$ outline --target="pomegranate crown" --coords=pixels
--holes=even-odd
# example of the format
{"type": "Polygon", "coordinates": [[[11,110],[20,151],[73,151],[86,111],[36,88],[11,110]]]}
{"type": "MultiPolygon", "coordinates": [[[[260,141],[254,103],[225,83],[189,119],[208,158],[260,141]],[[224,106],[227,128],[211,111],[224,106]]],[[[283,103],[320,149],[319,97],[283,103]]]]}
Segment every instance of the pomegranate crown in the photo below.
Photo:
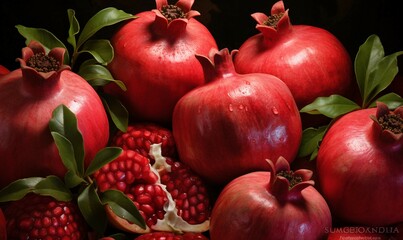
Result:
{"type": "Polygon", "coordinates": [[[277,1],[272,7],[270,16],[267,16],[266,14],[259,12],[250,15],[257,21],[256,30],[257,28],[261,32],[266,40],[272,41],[276,39],[279,35],[290,30],[292,26],[289,17],[288,10],[285,9],[283,1],[277,1]]]}
{"type": "Polygon", "coordinates": [[[189,19],[200,15],[199,11],[191,10],[194,0],[180,0],[174,5],[168,4],[168,0],[156,0],[156,9],[151,10],[156,14],[156,21],[160,27],[164,27],[164,29],[168,28],[179,29],[184,29],[187,24],[189,19]]]}
{"type": "Polygon", "coordinates": [[[34,75],[40,78],[44,79],[48,79],[54,76],[59,74],[61,71],[70,69],[70,66],[63,64],[64,56],[66,50],[65,48],[57,47],[50,50],[48,54],[46,54],[46,50],[42,44],[36,41],[32,40],[27,46],[22,49],[22,58],[17,59],[20,63],[21,68],[25,76],[26,75],[34,75]]]}
{"type": "Polygon", "coordinates": [[[293,172],[290,168],[290,164],[284,157],[280,156],[274,164],[272,160],[267,160],[269,165],[270,177],[270,182],[269,186],[270,188],[270,192],[274,195],[280,200],[286,200],[293,196],[299,196],[301,191],[305,188],[314,185],[314,181],[310,179],[314,173],[310,170],[306,169],[299,169],[293,172]]]}
{"type": "Polygon", "coordinates": [[[376,116],[372,115],[370,117],[374,122],[375,128],[379,129],[383,136],[384,136],[388,139],[391,139],[397,141],[403,139],[403,106],[398,107],[393,111],[390,110],[386,104],[381,102],[377,102],[377,109],[376,116]]]}

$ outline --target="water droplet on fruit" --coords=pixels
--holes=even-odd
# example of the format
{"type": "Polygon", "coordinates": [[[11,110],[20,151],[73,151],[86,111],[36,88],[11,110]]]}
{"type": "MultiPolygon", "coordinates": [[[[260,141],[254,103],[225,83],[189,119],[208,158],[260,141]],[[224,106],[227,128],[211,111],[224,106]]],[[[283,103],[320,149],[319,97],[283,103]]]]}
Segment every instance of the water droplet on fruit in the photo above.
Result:
{"type": "Polygon", "coordinates": [[[230,112],[233,112],[233,108],[232,104],[229,104],[228,109],[230,112]]]}
{"type": "Polygon", "coordinates": [[[272,107],[272,109],[271,109],[274,115],[278,115],[278,113],[279,113],[277,108],[276,107],[272,107]]]}
{"type": "Polygon", "coordinates": [[[244,108],[245,107],[241,104],[238,106],[239,110],[243,110],[244,108]]]}

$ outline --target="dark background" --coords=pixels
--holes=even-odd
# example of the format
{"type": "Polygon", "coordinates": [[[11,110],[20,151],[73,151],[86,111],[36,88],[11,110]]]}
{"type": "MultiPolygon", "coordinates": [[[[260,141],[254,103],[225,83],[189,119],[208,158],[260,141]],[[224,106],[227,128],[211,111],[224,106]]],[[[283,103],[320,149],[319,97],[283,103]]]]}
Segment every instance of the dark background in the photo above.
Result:
{"type": "MultiPolygon", "coordinates": [[[[323,28],[334,34],[345,46],[353,59],[359,47],[370,34],[378,34],[384,46],[386,54],[403,50],[403,11],[397,6],[399,1],[353,0],[284,0],[285,7],[288,8],[292,24],[302,24],[315,26],[323,28]]],[[[18,32],[14,25],[20,24],[27,27],[44,28],[52,32],[67,45],[67,35],[68,27],[67,8],[76,10],[76,16],[82,28],[92,15],[103,8],[112,6],[133,14],[155,8],[155,0],[118,0],[114,1],[106,0],[36,0],[32,1],[24,0],[0,0],[0,64],[12,70],[19,67],[15,59],[21,55],[21,48],[25,46],[25,40],[18,32]]],[[[207,26],[215,38],[220,48],[237,49],[247,38],[259,32],[255,29],[256,22],[249,15],[255,12],[263,12],[269,15],[271,7],[276,1],[268,0],[196,0],[193,6],[193,10],[198,10],[202,15],[196,18],[207,26]]],[[[99,34],[107,38],[111,35],[118,25],[104,29],[99,34]]]]}

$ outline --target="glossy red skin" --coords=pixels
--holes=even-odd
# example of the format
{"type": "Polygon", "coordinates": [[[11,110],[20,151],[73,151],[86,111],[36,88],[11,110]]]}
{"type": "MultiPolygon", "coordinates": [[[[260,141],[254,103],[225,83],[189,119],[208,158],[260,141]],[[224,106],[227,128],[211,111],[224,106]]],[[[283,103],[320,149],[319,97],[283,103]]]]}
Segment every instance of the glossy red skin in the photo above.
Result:
{"type": "Polygon", "coordinates": [[[310,103],[318,97],[323,96],[328,96],[332,94],[348,95],[353,82],[353,76],[352,63],[349,54],[339,40],[326,30],[312,26],[302,25],[293,25],[289,32],[284,33],[272,42],[266,41],[262,33],[253,36],[246,40],[240,47],[234,63],[237,71],[241,73],[259,72],[272,74],[278,77],[285,82],[290,89],[295,99],[299,109],[310,103]]]}
{"type": "Polygon", "coordinates": [[[66,170],[60,158],[49,129],[49,121],[55,108],[63,103],[75,114],[78,120],[78,127],[83,136],[86,155],[85,160],[87,165],[101,148],[106,146],[109,136],[109,130],[108,119],[100,98],[92,87],[80,76],[68,70],[62,71],[58,87],[47,89],[46,95],[40,96],[40,92],[30,93],[23,90],[21,69],[18,69],[0,78],[0,103],[0,116],[0,165],[3,170],[0,176],[0,188],[17,179],[28,177],[42,177],[53,174],[63,178],[66,170]]]}
{"type": "Polygon", "coordinates": [[[251,171],[268,169],[266,159],[275,160],[282,156],[291,162],[296,156],[302,133],[301,121],[298,110],[290,92],[286,85],[276,77],[266,74],[250,74],[242,75],[235,73],[230,73],[234,75],[217,79],[203,86],[193,90],[180,99],[175,108],[173,119],[173,133],[176,143],[180,159],[202,177],[211,183],[223,185],[236,177],[251,171]]]}
{"type": "Polygon", "coordinates": [[[403,201],[399,201],[403,198],[403,138],[393,144],[388,144],[372,131],[373,121],[368,116],[376,114],[376,108],[353,111],[344,116],[334,123],[326,134],[320,146],[317,158],[317,167],[321,190],[331,209],[333,214],[342,221],[369,226],[385,226],[403,221],[403,201]]]}
{"type": "Polygon", "coordinates": [[[3,75],[4,75],[10,72],[7,68],[2,65],[0,65],[0,76],[3,75]]]}
{"type": "Polygon", "coordinates": [[[6,220],[3,212],[1,208],[0,209],[0,240],[7,240],[6,221],[6,220]]]}
{"type": "Polygon", "coordinates": [[[330,211],[324,199],[314,187],[310,186],[302,190],[300,195],[290,195],[288,201],[280,202],[268,191],[268,187],[270,172],[254,172],[242,176],[235,179],[224,187],[215,204],[212,212],[210,230],[210,239],[214,240],[229,239],[227,240],[244,239],[270,239],[274,240],[295,239],[323,239],[326,233],[324,229],[328,229],[332,226],[330,211]]]}
{"type": "Polygon", "coordinates": [[[152,11],[135,14],[139,17],[125,25],[110,39],[115,51],[114,60],[107,66],[116,79],[123,80],[128,90],[124,92],[113,85],[109,85],[107,91],[120,97],[127,108],[133,120],[157,122],[170,125],[174,107],[179,98],[192,89],[205,83],[202,68],[195,57],[195,53],[207,55],[212,48],[217,49],[216,42],[206,27],[193,18],[189,19],[184,33],[179,36],[175,36],[171,33],[162,33],[160,37],[151,29],[156,15],[152,11]]]}

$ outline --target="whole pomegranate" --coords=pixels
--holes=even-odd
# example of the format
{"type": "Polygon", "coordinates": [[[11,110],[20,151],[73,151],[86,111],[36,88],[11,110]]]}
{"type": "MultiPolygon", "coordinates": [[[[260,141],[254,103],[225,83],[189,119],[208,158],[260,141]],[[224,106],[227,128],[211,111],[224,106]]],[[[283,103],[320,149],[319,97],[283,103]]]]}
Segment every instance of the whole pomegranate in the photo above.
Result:
{"type": "Polygon", "coordinates": [[[215,240],[227,239],[225,240],[248,239],[260,240],[269,239],[289,240],[298,239],[323,239],[326,234],[326,229],[330,229],[332,225],[331,214],[328,206],[325,200],[322,196],[313,186],[314,182],[309,178],[313,175],[311,170],[300,169],[294,172],[290,170],[290,166],[286,159],[280,157],[275,164],[270,160],[268,160],[269,172],[257,171],[243,175],[231,181],[221,192],[212,210],[210,230],[210,239],[215,240]]]}
{"type": "Polygon", "coordinates": [[[180,0],[174,5],[168,4],[166,0],[156,0],[157,9],[136,14],[138,18],[127,23],[114,34],[111,40],[115,53],[113,61],[107,66],[115,78],[123,81],[128,90],[123,92],[115,86],[109,84],[106,91],[119,97],[126,106],[133,119],[160,123],[170,125],[174,106],[181,97],[190,90],[205,83],[202,68],[195,57],[195,54],[208,54],[211,49],[218,49],[215,40],[206,27],[194,18],[200,13],[191,9],[194,0],[180,0]]]}
{"type": "MultiPolygon", "coordinates": [[[[294,97],[299,109],[310,103],[318,97],[323,96],[328,96],[332,94],[347,95],[352,88],[354,77],[353,66],[348,52],[339,40],[329,32],[324,29],[307,25],[291,25],[288,9],[286,11],[283,1],[278,1],[272,7],[270,17],[263,13],[255,13],[251,15],[257,22],[256,29],[261,32],[249,38],[241,45],[234,61],[236,70],[240,73],[244,73],[259,72],[273,74],[285,82],[290,89],[294,97]]],[[[307,115],[303,114],[303,123],[314,120],[320,122],[325,119],[318,120],[307,115]]],[[[308,122],[305,124],[313,124],[308,122]]]]}
{"type": "Polygon", "coordinates": [[[167,144],[165,139],[172,139],[172,134],[169,130],[153,124],[138,124],[130,126],[128,134],[120,132],[114,138],[112,145],[122,146],[124,151],[117,159],[106,165],[94,174],[94,178],[101,192],[110,189],[117,189],[126,194],[135,204],[146,221],[147,229],[142,229],[138,226],[113,214],[107,206],[108,216],[112,224],[118,228],[135,233],[146,233],[152,231],[185,232],[203,232],[208,230],[211,207],[206,185],[190,168],[173,158],[162,156],[162,152],[173,152],[166,148],[175,147],[175,145],[167,144]]]}
{"type": "Polygon", "coordinates": [[[65,239],[78,240],[87,239],[87,225],[79,210],[78,206],[73,202],[67,202],[55,200],[54,198],[47,196],[43,196],[32,193],[17,201],[7,204],[4,213],[7,220],[7,233],[8,239],[65,239]]]}
{"type": "Polygon", "coordinates": [[[0,187],[4,187],[13,181],[21,178],[54,175],[63,177],[66,171],[48,127],[54,109],[61,104],[67,105],[76,115],[78,120],[78,127],[83,136],[86,154],[85,158],[87,166],[98,151],[106,145],[109,137],[109,125],[107,116],[101,101],[94,89],[82,77],[71,71],[69,66],[62,65],[65,48],[54,48],[47,55],[43,46],[34,41],[22,50],[21,67],[0,78],[0,164],[4,170],[0,175],[0,187]]]}
{"type": "Polygon", "coordinates": [[[260,73],[239,74],[235,71],[232,60],[235,50],[230,54],[227,48],[212,53],[211,59],[205,56],[197,56],[203,66],[207,79],[209,83],[193,90],[180,99],[175,108],[173,118],[173,133],[180,159],[197,173],[211,183],[224,184],[236,177],[251,171],[268,169],[267,164],[264,159],[269,158],[276,159],[280,156],[285,156],[290,162],[296,156],[301,138],[302,130],[300,116],[294,100],[287,86],[278,78],[272,75],[260,73]]]}
{"type": "Polygon", "coordinates": [[[376,108],[362,109],[351,112],[343,116],[332,125],[323,138],[317,156],[317,169],[322,193],[329,204],[333,214],[342,221],[369,226],[384,226],[398,223],[403,221],[403,181],[403,124],[403,105],[391,112],[386,105],[378,102],[376,108]]]}

